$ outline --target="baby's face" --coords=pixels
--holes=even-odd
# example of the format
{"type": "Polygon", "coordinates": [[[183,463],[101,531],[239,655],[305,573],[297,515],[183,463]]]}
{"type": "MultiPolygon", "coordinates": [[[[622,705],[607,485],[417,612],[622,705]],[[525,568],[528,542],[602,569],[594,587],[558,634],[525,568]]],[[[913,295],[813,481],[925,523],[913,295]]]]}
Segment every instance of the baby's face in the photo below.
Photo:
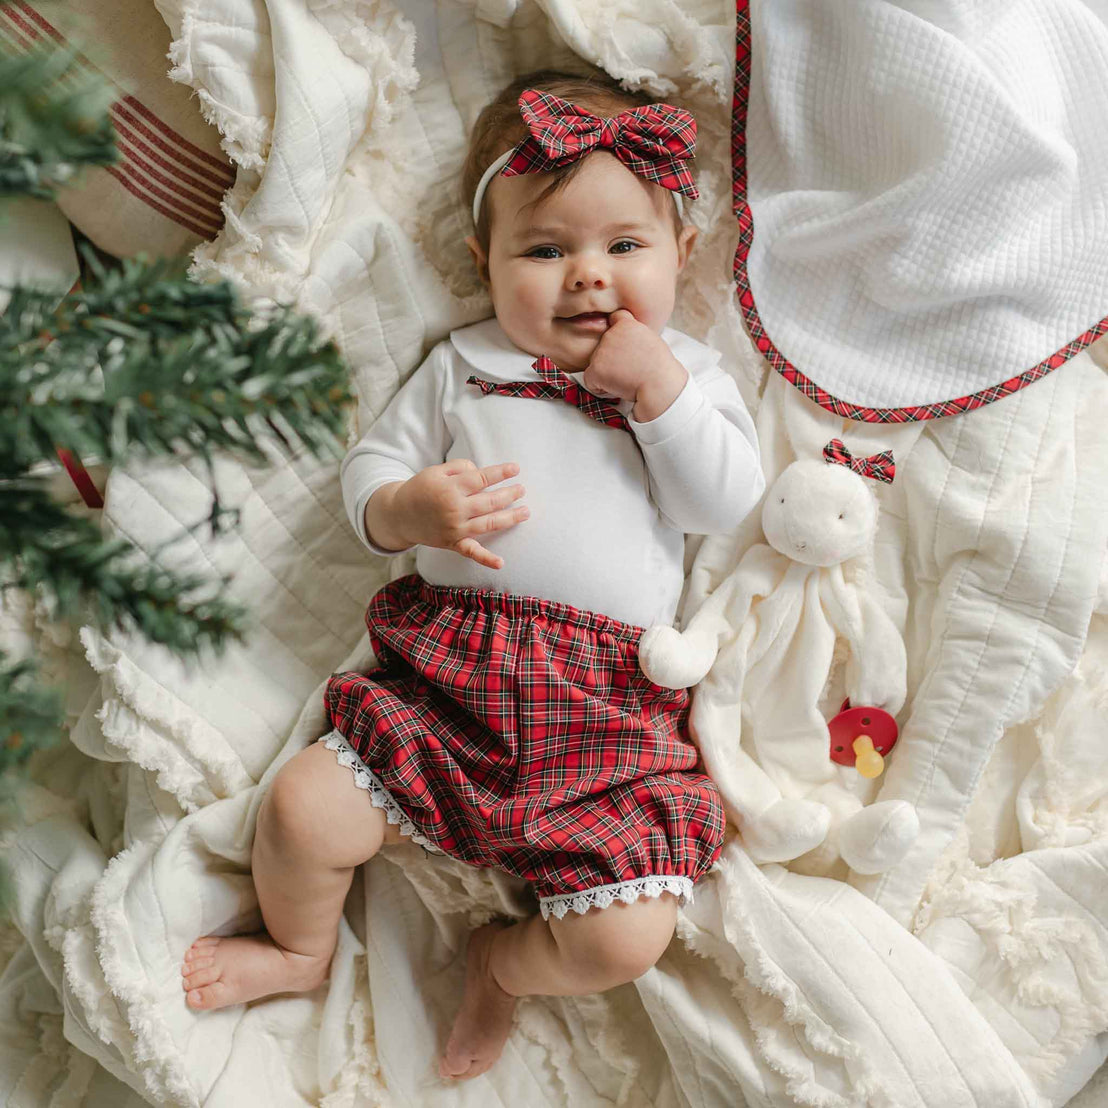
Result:
{"type": "MultiPolygon", "coordinates": [[[[622,308],[656,332],[663,330],[673,310],[677,276],[685,264],[697,231],[690,226],[676,233],[672,213],[673,200],[667,191],[636,176],[607,152],[590,154],[570,182],[536,207],[529,206],[550,182],[546,173],[494,178],[487,193],[491,217],[490,245],[487,260],[488,278],[495,315],[509,338],[527,354],[548,356],[561,368],[574,371],[586,369],[614,311],[622,308]]],[[[486,260],[475,240],[469,242],[479,265],[486,260]]]]}

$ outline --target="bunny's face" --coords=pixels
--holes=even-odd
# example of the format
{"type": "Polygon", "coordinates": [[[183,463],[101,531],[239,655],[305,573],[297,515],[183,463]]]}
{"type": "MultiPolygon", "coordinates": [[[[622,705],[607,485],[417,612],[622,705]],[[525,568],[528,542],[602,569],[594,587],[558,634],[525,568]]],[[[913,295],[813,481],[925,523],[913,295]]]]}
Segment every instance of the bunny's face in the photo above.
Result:
{"type": "Polygon", "coordinates": [[[863,553],[872,543],[877,521],[877,503],[865,480],[845,466],[816,460],[802,459],[791,464],[779,476],[767,494],[763,507],[762,524],[767,543],[792,560],[812,566],[831,566],[863,553]]]}

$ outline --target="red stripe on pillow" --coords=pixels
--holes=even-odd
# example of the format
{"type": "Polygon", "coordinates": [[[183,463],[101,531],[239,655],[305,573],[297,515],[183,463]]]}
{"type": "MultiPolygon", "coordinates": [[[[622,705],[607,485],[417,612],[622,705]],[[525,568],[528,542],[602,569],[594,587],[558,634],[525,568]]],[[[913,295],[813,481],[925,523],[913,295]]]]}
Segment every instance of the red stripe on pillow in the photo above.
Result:
{"type": "Polygon", "coordinates": [[[233,178],[220,177],[205,167],[191,162],[180,152],[175,150],[164,140],[147,126],[118,99],[111,107],[112,120],[125,120],[133,131],[144,136],[147,141],[184,166],[192,173],[204,178],[223,188],[233,181],[233,178]]]}
{"type": "MultiPolygon", "coordinates": [[[[135,129],[142,132],[168,155],[174,157],[195,174],[208,179],[222,192],[234,184],[234,172],[225,162],[187,141],[147,106],[124,90],[79,52],[75,52],[75,57],[82,65],[98,74],[123,93],[111,106],[112,116],[121,116],[130,120],[135,129]],[[166,141],[150,131],[136,116],[141,116],[181,149],[176,153],[166,141]],[[214,167],[216,174],[205,166],[190,164],[190,157],[214,167]],[[135,115],[127,112],[129,107],[135,115]]],[[[0,4],[0,18],[7,16],[18,38],[21,31],[20,44],[26,51],[38,45],[43,37],[32,23],[59,45],[66,45],[66,38],[38,12],[22,0],[0,4]],[[26,20],[15,11],[17,7],[25,14],[26,20]]],[[[193,187],[208,189],[196,180],[189,180],[193,187]]],[[[72,74],[66,74],[67,81],[75,79],[72,74]]],[[[183,169],[179,175],[186,177],[183,169]]],[[[163,163],[164,168],[171,168],[163,163]]]]}
{"type": "Polygon", "coordinates": [[[121,99],[125,104],[141,115],[179,145],[183,149],[213,166],[218,172],[226,187],[230,187],[234,182],[234,175],[226,163],[190,143],[171,128],[153,112],[133,96],[127,95],[121,99]]]}
{"type": "Polygon", "coordinates": [[[113,167],[146,192],[159,200],[178,215],[198,226],[209,226],[204,237],[211,237],[221,226],[222,218],[211,213],[194,209],[157,185],[138,168],[128,161],[124,161],[113,167]]]}
{"type": "Polygon", "coordinates": [[[0,15],[5,16],[13,26],[13,34],[22,36],[22,44],[25,50],[29,50],[36,45],[41,36],[35,28],[25,20],[21,18],[15,10],[14,4],[0,4],[0,15]]]}
{"type": "Polygon", "coordinates": [[[183,170],[180,166],[162,156],[154,149],[137,136],[127,124],[113,115],[113,120],[120,143],[120,151],[129,154],[133,151],[142,156],[166,172],[171,174],[183,185],[191,188],[204,196],[198,196],[197,201],[203,206],[213,199],[218,203],[223,194],[223,189],[194,177],[183,170]]]}
{"type": "MultiPolygon", "coordinates": [[[[18,7],[25,15],[42,29],[45,33],[59,44],[65,44],[65,37],[33,8],[20,0],[16,0],[9,8],[18,7]]],[[[78,54],[78,58],[86,65],[90,64],[86,58],[78,54]]],[[[18,20],[18,16],[12,11],[12,18],[18,20]]]]}
{"type": "Polygon", "coordinates": [[[114,166],[105,167],[106,171],[118,180],[120,184],[145,204],[174,222],[184,227],[193,233],[206,240],[211,238],[210,232],[194,225],[188,220],[172,210],[166,208],[145,194],[130,180],[114,166]]]}
{"type": "Polygon", "coordinates": [[[133,174],[159,184],[175,195],[181,198],[185,205],[190,205],[198,210],[205,218],[214,220],[217,224],[222,223],[219,214],[219,199],[215,198],[199,196],[189,191],[165,174],[160,172],[149,162],[128,146],[121,136],[118,149],[123,156],[122,163],[133,169],[133,174]]]}

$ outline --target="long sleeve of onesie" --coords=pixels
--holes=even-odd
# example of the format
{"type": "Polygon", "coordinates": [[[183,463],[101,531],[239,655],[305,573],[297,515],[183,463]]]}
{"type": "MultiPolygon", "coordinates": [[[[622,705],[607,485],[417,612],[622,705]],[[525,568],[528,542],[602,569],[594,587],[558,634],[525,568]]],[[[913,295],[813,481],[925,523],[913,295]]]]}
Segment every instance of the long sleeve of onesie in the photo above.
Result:
{"type": "Polygon", "coordinates": [[[369,500],[383,485],[407,480],[426,467],[442,463],[446,458],[452,439],[444,419],[443,396],[448,376],[443,364],[444,346],[435,348],[402,386],[370,430],[345,457],[340,470],[345,507],[356,532],[372,552],[383,555],[397,553],[378,546],[366,532],[364,514],[369,500]]]}
{"type": "Polygon", "coordinates": [[[648,423],[627,418],[642,450],[649,474],[651,498],[672,527],[687,533],[706,534],[725,533],[733,530],[757,503],[765,487],[753,423],[732,377],[714,366],[696,375],[691,370],[684,388],[665,411],[648,423]]]}

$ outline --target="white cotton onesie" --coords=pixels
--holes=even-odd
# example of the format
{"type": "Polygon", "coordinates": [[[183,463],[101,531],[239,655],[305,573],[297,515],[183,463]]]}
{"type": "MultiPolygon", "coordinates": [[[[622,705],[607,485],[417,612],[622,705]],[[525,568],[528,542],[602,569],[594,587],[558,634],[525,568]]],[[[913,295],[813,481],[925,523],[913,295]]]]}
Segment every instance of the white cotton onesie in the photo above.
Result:
{"type": "Polygon", "coordinates": [[[724,533],[734,529],[756,504],[765,488],[754,427],[733,379],[719,367],[721,353],[669,327],[661,335],[690,375],[681,393],[658,418],[641,423],[631,419],[632,400],[617,403],[633,433],[605,425],[563,400],[485,394],[465,380],[472,373],[495,382],[540,380],[532,366],[536,359],[512,344],[494,318],[456,330],[432,350],[341,465],[345,505],[358,535],[374,553],[390,554],[365,535],[364,510],[370,496],[385,484],[406,480],[422,469],[455,458],[468,458],[478,467],[507,462],[519,464],[519,474],[507,482],[523,484],[530,517],[508,529],[479,537],[483,546],[504,559],[502,569],[491,569],[450,550],[418,546],[415,569],[431,585],[484,588],[553,600],[642,627],[673,622],[683,583],[684,533],[724,533]]]}

